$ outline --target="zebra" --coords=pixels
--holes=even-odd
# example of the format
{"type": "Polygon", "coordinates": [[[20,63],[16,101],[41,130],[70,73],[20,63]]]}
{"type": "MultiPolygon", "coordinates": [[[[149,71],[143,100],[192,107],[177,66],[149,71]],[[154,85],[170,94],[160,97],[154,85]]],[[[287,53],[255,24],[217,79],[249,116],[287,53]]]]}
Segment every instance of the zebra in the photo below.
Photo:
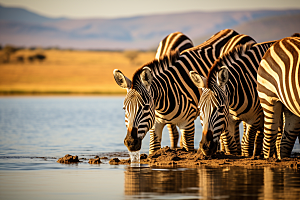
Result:
{"type": "Polygon", "coordinates": [[[287,37],[275,43],[266,53],[260,63],[257,76],[257,88],[264,115],[264,132],[263,149],[264,157],[267,158],[271,157],[274,153],[275,142],[278,131],[278,128],[283,112],[285,121],[283,134],[279,136],[280,142],[279,149],[277,146],[277,156],[279,159],[290,156],[292,150],[297,136],[300,136],[300,37],[287,37]]]}
{"type": "Polygon", "coordinates": [[[214,64],[211,68],[206,78],[194,71],[190,71],[190,77],[196,86],[204,90],[199,102],[200,118],[203,124],[202,143],[201,151],[206,155],[212,155],[216,150],[217,142],[220,137],[227,138],[227,142],[231,149],[237,149],[237,142],[234,136],[236,129],[236,125],[243,121],[246,125],[246,129],[243,135],[242,144],[242,156],[260,155],[262,147],[263,133],[263,113],[256,88],[257,83],[256,76],[259,64],[264,54],[275,41],[256,44],[251,44],[239,45],[235,48],[221,56],[214,64]],[[253,152],[254,140],[255,144],[254,154],[253,152]]]}
{"type": "Polygon", "coordinates": [[[201,45],[184,50],[179,56],[178,50],[172,51],[159,60],[155,59],[139,68],[133,75],[132,81],[116,68],[113,73],[116,83],[122,88],[127,90],[127,94],[124,101],[125,118],[125,122],[127,129],[127,134],[124,140],[125,145],[129,151],[135,151],[140,150],[142,141],[148,131],[150,132],[150,142],[149,155],[161,148],[162,128],[167,124],[176,124],[180,129],[182,136],[182,146],[188,151],[194,150],[194,120],[199,116],[198,104],[200,96],[200,91],[189,78],[189,71],[194,70],[204,76],[207,76],[209,68],[219,56],[224,45],[231,40],[235,39],[239,41],[238,43],[256,43],[251,37],[244,35],[239,35],[234,30],[226,29],[217,33],[201,45]]]}
{"type": "MultiPolygon", "coordinates": [[[[178,49],[180,53],[184,50],[191,48],[194,46],[192,40],[181,32],[174,32],[165,37],[159,44],[158,48],[156,52],[155,59],[160,60],[158,59],[163,59],[164,55],[168,55],[172,51],[178,49]]],[[[178,143],[179,135],[176,125],[172,124],[166,124],[167,127],[169,132],[171,145],[170,144],[171,148],[176,148],[178,143]]],[[[180,146],[182,146],[182,142],[180,139],[180,146]]]]}

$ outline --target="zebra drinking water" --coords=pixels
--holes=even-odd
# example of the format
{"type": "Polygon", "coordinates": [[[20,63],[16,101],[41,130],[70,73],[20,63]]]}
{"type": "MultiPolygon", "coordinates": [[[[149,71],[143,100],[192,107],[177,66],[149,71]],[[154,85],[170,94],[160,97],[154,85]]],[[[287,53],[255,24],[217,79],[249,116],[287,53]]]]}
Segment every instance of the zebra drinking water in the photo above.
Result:
{"type": "MultiPolygon", "coordinates": [[[[242,155],[251,156],[253,153],[254,140],[255,146],[254,155],[259,155],[261,151],[263,135],[262,131],[263,127],[263,112],[260,104],[256,87],[257,83],[256,78],[258,66],[263,56],[268,49],[275,41],[265,43],[241,45],[230,51],[222,55],[214,64],[210,70],[206,78],[195,72],[190,72],[190,77],[198,88],[203,88],[203,93],[199,102],[200,114],[200,118],[204,127],[201,141],[200,148],[205,155],[212,155],[216,150],[217,143],[220,137],[225,139],[230,149],[237,149],[237,142],[234,136],[236,125],[243,121],[246,123],[247,127],[242,140],[242,155]]],[[[234,153],[238,151],[238,150],[232,152],[234,153]]]]}
{"type": "MultiPolygon", "coordinates": [[[[236,32],[228,29],[219,32],[202,44],[184,51],[179,55],[178,51],[172,51],[158,60],[156,59],[144,65],[134,73],[132,80],[128,78],[119,70],[114,70],[114,77],[118,85],[122,88],[127,89],[127,94],[124,101],[125,119],[127,130],[127,134],[123,142],[127,147],[129,151],[136,151],[140,149],[142,140],[150,129],[150,154],[161,147],[162,129],[167,124],[176,124],[180,129],[182,136],[182,144],[185,149],[189,151],[194,149],[194,121],[199,114],[198,105],[200,95],[200,91],[193,83],[189,77],[189,71],[196,71],[201,75],[206,76],[210,67],[219,56],[224,46],[228,42],[233,45],[250,42],[251,44],[256,42],[248,36],[240,35],[236,32]],[[230,41],[235,39],[237,42],[230,41]]],[[[231,49],[230,44],[225,48],[231,49]]]]}
{"type": "Polygon", "coordinates": [[[292,150],[297,136],[300,136],[300,37],[288,37],[276,42],[266,53],[260,63],[260,66],[258,70],[257,81],[258,81],[257,86],[259,96],[264,114],[264,136],[263,147],[264,157],[267,158],[272,157],[275,149],[275,141],[277,136],[279,123],[280,123],[283,111],[285,120],[284,127],[284,131],[281,138],[279,134],[279,145],[277,145],[277,155],[279,159],[290,156],[292,150]]]}

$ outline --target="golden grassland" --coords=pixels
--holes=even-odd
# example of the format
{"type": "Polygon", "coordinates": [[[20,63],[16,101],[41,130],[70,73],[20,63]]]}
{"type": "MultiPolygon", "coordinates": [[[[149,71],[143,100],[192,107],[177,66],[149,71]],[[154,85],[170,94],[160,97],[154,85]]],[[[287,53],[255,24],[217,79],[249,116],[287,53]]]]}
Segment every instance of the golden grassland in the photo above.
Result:
{"type": "MultiPolygon", "coordinates": [[[[66,50],[24,50],[18,51],[12,55],[9,63],[0,63],[0,95],[25,94],[125,94],[126,90],[122,89],[116,84],[112,73],[115,68],[120,69],[127,77],[131,79],[133,74],[141,65],[150,61],[154,58],[156,52],[139,52],[134,62],[130,61],[124,52],[92,51],[66,50]],[[38,61],[30,62],[26,59],[28,56],[37,54],[41,53],[47,57],[42,63],[38,61]],[[17,56],[22,56],[25,58],[24,62],[17,62],[17,56]]],[[[4,55],[4,51],[0,51],[0,56],[4,55]]]]}

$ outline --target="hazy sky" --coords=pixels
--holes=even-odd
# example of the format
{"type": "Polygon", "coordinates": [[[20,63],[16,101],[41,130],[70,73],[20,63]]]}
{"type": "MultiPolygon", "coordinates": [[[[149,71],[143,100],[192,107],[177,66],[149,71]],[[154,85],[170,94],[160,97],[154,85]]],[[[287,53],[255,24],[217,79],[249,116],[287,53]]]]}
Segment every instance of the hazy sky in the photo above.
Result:
{"type": "Polygon", "coordinates": [[[232,10],[279,9],[300,9],[300,0],[246,0],[248,1],[240,0],[0,0],[0,4],[4,6],[13,6],[22,7],[40,14],[50,17],[88,18],[101,17],[109,18],[126,17],[141,15],[173,13],[192,11],[209,11],[232,10]]]}

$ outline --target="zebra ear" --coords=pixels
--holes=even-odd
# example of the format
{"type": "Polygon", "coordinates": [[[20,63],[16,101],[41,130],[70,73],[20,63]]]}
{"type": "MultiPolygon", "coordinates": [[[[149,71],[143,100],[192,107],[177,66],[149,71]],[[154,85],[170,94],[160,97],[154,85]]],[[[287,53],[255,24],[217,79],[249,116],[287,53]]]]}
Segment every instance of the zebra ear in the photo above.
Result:
{"type": "Polygon", "coordinates": [[[220,87],[225,87],[226,84],[229,78],[228,68],[226,66],[222,66],[220,70],[217,74],[217,82],[220,87]]]}
{"type": "Polygon", "coordinates": [[[131,86],[131,80],[124,75],[120,70],[116,69],[113,72],[114,78],[116,82],[121,88],[125,89],[129,89],[131,86]]]}
{"type": "Polygon", "coordinates": [[[149,67],[145,66],[142,70],[141,74],[140,72],[140,77],[142,82],[148,91],[150,88],[150,86],[153,80],[153,76],[151,72],[151,69],[149,67]]]}
{"type": "Polygon", "coordinates": [[[190,71],[190,77],[194,84],[199,88],[207,88],[207,79],[204,77],[198,74],[198,72],[192,71],[190,71]]]}

